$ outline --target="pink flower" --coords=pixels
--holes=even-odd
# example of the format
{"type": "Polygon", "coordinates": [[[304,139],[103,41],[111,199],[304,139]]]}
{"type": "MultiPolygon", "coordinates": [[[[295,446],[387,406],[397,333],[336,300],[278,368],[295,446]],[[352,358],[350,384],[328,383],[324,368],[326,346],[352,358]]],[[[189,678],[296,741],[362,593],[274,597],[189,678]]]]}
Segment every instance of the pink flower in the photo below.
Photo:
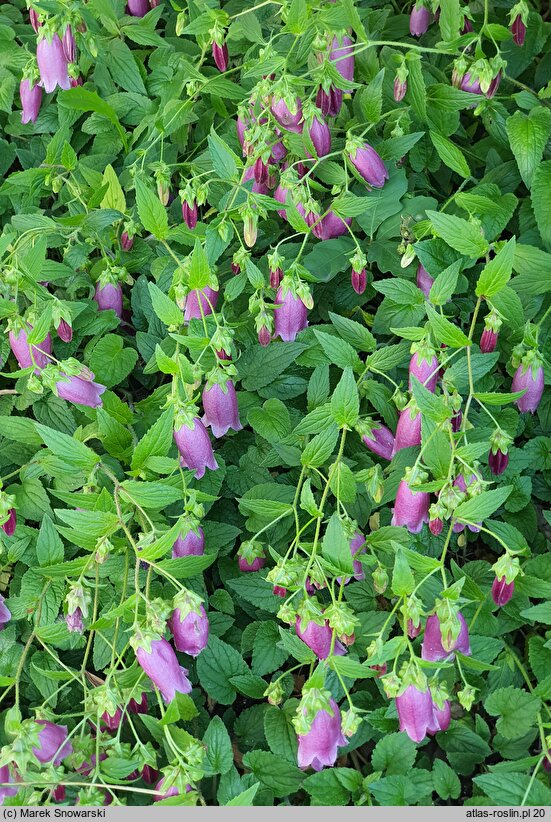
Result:
{"type": "Polygon", "coordinates": [[[188,556],[199,556],[204,554],[205,539],[203,529],[199,526],[196,533],[191,527],[184,536],[178,536],[172,548],[172,558],[176,558],[188,556]]]}
{"type": "Polygon", "coordinates": [[[259,570],[264,566],[265,562],[265,557],[255,557],[250,563],[244,556],[238,556],[238,567],[241,572],[255,572],[259,570]]]}
{"type": "Polygon", "coordinates": [[[56,329],[58,337],[64,342],[71,342],[73,335],[73,331],[72,327],[68,322],[61,318],[59,323],[56,329]]]}
{"type": "MultiPolygon", "coordinates": [[[[348,35],[344,35],[340,39],[335,36],[332,42],[331,50],[329,54],[329,61],[335,64],[337,70],[345,80],[354,81],[354,67],[355,61],[353,49],[353,42],[348,35]]],[[[351,93],[351,88],[342,93],[351,93]]]]}
{"type": "Polygon", "coordinates": [[[448,699],[446,700],[441,709],[437,708],[436,704],[433,705],[433,716],[431,724],[427,729],[428,735],[433,735],[438,732],[444,732],[449,728],[451,721],[451,705],[448,699]]]}
{"type": "Polygon", "coordinates": [[[67,25],[64,32],[62,40],[63,49],[68,63],[72,63],[76,62],[76,42],[70,25],[67,25]]]}
{"type": "Polygon", "coordinates": [[[56,392],[59,397],[69,402],[79,405],[95,408],[102,407],[102,401],[101,396],[105,391],[107,387],[93,381],[94,375],[86,370],[86,375],[90,374],[90,379],[86,379],[79,376],[73,375],[69,376],[63,373],[60,374],[61,379],[56,382],[56,392]]]}
{"type": "Polygon", "coordinates": [[[511,25],[510,29],[513,35],[513,40],[516,46],[521,46],[524,44],[526,33],[526,27],[522,20],[521,16],[517,15],[511,25]]]}
{"type": "Polygon", "coordinates": [[[430,391],[434,393],[437,384],[439,367],[438,358],[434,354],[431,356],[423,354],[415,353],[410,360],[409,371],[410,378],[409,383],[410,391],[412,386],[412,377],[416,377],[422,385],[430,391]]]}
{"type": "Polygon", "coordinates": [[[184,322],[188,324],[191,319],[201,319],[203,315],[206,316],[212,313],[213,308],[216,308],[219,292],[214,290],[208,286],[200,290],[193,290],[186,297],[184,313],[184,322]]]}
{"type": "MultiPolygon", "coordinates": [[[[333,630],[330,626],[327,620],[322,624],[311,621],[307,622],[304,628],[301,627],[305,622],[297,615],[295,626],[296,632],[298,636],[316,655],[320,659],[326,659],[330,654],[333,634],[333,630]]],[[[335,640],[333,655],[343,655],[347,652],[339,641],[335,640]]]]}
{"type": "Polygon", "coordinates": [[[433,702],[429,687],[422,691],[410,684],[404,692],[396,697],[396,706],[398,714],[400,731],[406,732],[410,739],[417,743],[421,742],[427,734],[427,730],[433,723],[433,702]]]}
{"type": "Polygon", "coordinates": [[[543,369],[540,365],[534,368],[531,364],[525,365],[521,364],[514,375],[511,388],[513,392],[525,390],[525,394],[516,401],[516,405],[521,413],[529,412],[533,414],[537,410],[543,394],[544,388],[544,373],[543,369]]]}
{"type": "Polygon", "coordinates": [[[319,239],[324,240],[333,239],[346,234],[348,230],[347,226],[351,225],[352,218],[348,217],[343,219],[332,211],[330,209],[328,212],[314,228],[313,232],[319,239]]]}
{"type": "Polygon", "coordinates": [[[488,463],[491,471],[495,476],[499,475],[505,471],[508,465],[509,459],[508,453],[503,452],[499,447],[495,452],[491,449],[488,456],[488,463]]]}
{"type": "Polygon", "coordinates": [[[480,341],[480,349],[482,353],[490,353],[494,351],[496,347],[498,339],[498,334],[494,331],[490,329],[484,329],[480,341]]]}
{"type": "Polygon", "coordinates": [[[70,81],[68,73],[68,62],[64,50],[62,42],[57,33],[55,33],[50,41],[47,37],[42,37],[37,46],[36,56],[42,84],[47,93],[53,92],[58,85],[61,89],[68,90],[70,87],[70,81]]]}
{"type": "Polygon", "coordinates": [[[218,467],[207,431],[200,419],[196,417],[189,425],[184,424],[178,429],[174,431],[174,438],[181,456],[182,465],[194,471],[194,475],[198,480],[204,476],[206,467],[216,471],[218,467]]]}
{"type": "Polygon", "coordinates": [[[5,603],[4,597],[0,595],[0,630],[3,630],[5,626],[11,619],[11,613],[5,603]]]}
{"type": "Polygon", "coordinates": [[[149,4],[148,0],[128,0],[127,5],[128,11],[131,16],[142,17],[146,15],[149,10],[149,4]]]}
{"type": "Polygon", "coordinates": [[[177,691],[186,694],[191,692],[192,688],[187,676],[188,671],[179,665],[176,655],[170,644],[164,638],[151,641],[151,649],[149,653],[145,647],[139,646],[136,650],[136,657],[139,664],[149,678],[159,689],[166,703],[172,702],[177,691]]]}
{"type": "Polygon", "coordinates": [[[352,163],[360,175],[372,186],[378,188],[382,188],[389,176],[382,159],[372,146],[365,142],[364,146],[352,151],[349,156],[352,163]]]}
{"type": "Polygon", "coordinates": [[[121,235],[120,244],[121,242],[121,247],[123,251],[128,252],[132,249],[134,242],[134,237],[129,235],[127,231],[123,231],[121,235]]]}
{"type": "Polygon", "coordinates": [[[49,332],[42,341],[37,343],[32,346],[32,357],[31,354],[31,347],[28,342],[28,333],[32,330],[32,326],[28,325],[27,330],[22,329],[16,334],[12,331],[9,332],[9,341],[11,349],[16,358],[21,369],[32,367],[34,357],[35,373],[38,374],[42,368],[46,367],[50,361],[50,357],[46,356],[52,352],[52,341],[49,332]]]}
{"type": "Polygon", "coordinates": [[[316,104],[324,116],[336,117],[339,113],[342,106],[343,92],[334,86],[331,86],[328,92],[327,92],[320,86],[317,93],[316,100],[316,104]]]}
{"type": "Polygon", "coordinates": [[[366,270],[367,269],[363,268],[359,271],[352,269],[351,276],[351,283],[354,290],[359,296],[364,293],[366,288],[367,282],[367,277],[366,270]]]}
{"type": "Polygon", "coordinates": [[[397,76],[394,81],[393,93],[395,102],[401,102],[404,98],[407,92],[407,81],[400,81],[397,76]]]}
{"type": "Polygon", "coordinates": [[[16,528],[16,523],[17,519],[16,514],[16,510],[12,507],[9,512],[8,518],[1,526],[7,536],[13,536],[16,528]]]}
{"type": "Polygon", "coordinates": [[[337,750],[339,746],[346,746],[348,743],[341,730],[341,715],[336,700],[330,699],[329,704],[332,714],[328,710],[319,709],[307,734],[298,736],[298,767],[306,770],[310,765],[315,771],[319,771],[326,767],[330,767],[334,765],[337,758],[337,750]]]}
{"type": "Polygon", "coordinates": [[[182,202],[182,216],[188,228],[192,230],[196,227],[198,218],[198,210],[196,201],[190,206],[185,199],[182,202]]]}
{"type": "Polygon", "coordinates": [[[212,46],[212,53],[214,61],[216,65],[220,72],[224,72],[227,70],[229,57],[228,47],[225,43],[221,45],[213,41],[212,46]]]}
{"type": "Polygon", "coordinates": [[[209,629],[209,622],[203,605],[200,605],[200,613],[198,614],[192,610],[183,618],[180,609],[176,608],[173,612],[168,624],[174,638],[174,644],[177,650],[188,654],[195,657],[206,647],[208,641],[209,629]]]}
{"type": "Polygon", "coordinates": [[[84,630],[83,615],[80,607],[77,607],[74,612],[65,616],[65,620],[68,632],[72,632],[82,634],[84,630]]]}
{"type": "Polygon", "coordinates": [[[417,446],[421,444],[421,413],[409,407],[405,407],[400,413],[397,426],[394,444],[393,455],[403,448],[417,446]]]}
{"type": "Polygon", "coordinates": [[[13,783],[13,779],[8,765],[0,766],[0,805],[3,804],[5,798],[16,796],[18,792],[19,788],[15,786],[13,788],[9,787],[9,783],[13,783]]]}
{"type": "Polygon", "coordinates": [[[31,8],[29,10],[29,20],[35,32],[38,33],[39,29],[42,25],[40,21],[37,13],[35,9],[31,8]]]}
{"type": "Polygon", "coordinates": [[[460,83],[460,89],[466,92],[473,93],[473,94],[482,95],[482,91],[481,89],[479,80],[472,78],[470,72],[466,72],[463,76],[460,83]]]}
{"type": "Polygon", "coordinates": [[[394,445],[394,434],[385,426],[379,423],[378,427],[371,428],[371,436],[365,435],[362,438],[364,443],[372,452],[385,459],[392,460],[394,445]]]}
{"type": "Polygon", "coordinates": [[[283,98],[278,99],[274,98],[271,105],[271,112],[280,125],[290,131],[301,134],[302,128],[300,124],[302,120],[302,107],[300,99],[296,98],[294,107],[296,111],[292,112],[283,98]]]}
{"type": "Polygon", "coordinates": [[[430,22],[431,16],[429,10],[422,5],[417,5],[416,3],[410,14],[410,33],[412,36],[419,37],[427,32],[430,22]]]}
{"type": "Polygon", "coordinates": [[[318,117],[314,116],[308,132],[315,149],[318,157],[324,156],[330,152],[331,148],[331,133],[329,128],[325,121],[318,117]]]}
{"type": "Polygon", "coordinates": [[[298,333],[307,327],[308,323],[307,319],[308,311],[302,300],[298,296],[294,296],[291,290],[286,290],[284,295],[281,286],[276,293],[276,306],[274,310],[275,334],[285,341],[294,341],[298,333]]]}
{"type": "Polygon", "coordinates": [[[503,577],[494,579],[491,590],[492,598],[495,604],[501,607],[507,604],[511,599],[514,593],[515,585],[514,581],[507,583],[504,575],[503,577]]]}
{"type": "Polygon", "coordinates": [[[213,435],[217,438],[222,437],[230,428],[238,432],[243,427],[240,422],[235,388],[232,380],[227,380],[224,387],[216,383],[204,389],[202,397],[204,412],[204,425],[211,428],[213,435]]]}
{"type": "Polygon", "coordinates": [[[34,123],[38,116],[40,109],[42,98],[42,89],[38,83],[33,84],[27,79],[23,79],[20,84],[20,96],[22,109],[21,118],[22,125],[30,122],[34,123]]]}
{"type": "Polygon", "coordinates": [[[122,291],[122,287],[120,283],[115,284],[109,283],[102,285],[99,281],[96,285],[94,299],[98,306],[99,310],[113,310],[119,318],[122,316],[123,298],[122,291]]]}
{"type": "Polygon", "coordinates": [[[67,739],[67,727],[56,724],[46,720],[37,720],[37,724],[41,726],[38,738],[39,742],[38,747],[33,748],[33,753],[41,763],[48,763],[53,761],[54,766],[59,766],[64,758],[70,755],[73,750],[71,743],[67,739]]]}
{"type": "Polygon", "coordinates": [[[122,720],[122,712],[120,708],[116,708],[114,714],[110,714],[107,710],[101,716],[101,722],[102,730],[106,730],[105,729],[113,731],[117,730],[122,720]]]}
{"type": "Polygon", "coordinates": [[[434,662],[453,659],[455,650],[466,656],[471,654],[468,628],[462,613],[456,614],[460,624],[460,630],[456,640],[452,640],[451,635],[448,636],[446,644],[448,649],[444,648],[442,639],[440,622],[438,616],[434,614],[428,617],[423,638],[421,655],[422,659],[434,662]]]}
{"type": "Polygon", "coordinates": [[[394,506],[391,524],[397,526],[404,526],[412,533],[420,533],[424,523],[428,521],[428,512],[430,501],[429,493],[411,490],[406,480],[402,480],[399,484],[394,506]]]}
{"type": "Polygon", "coordinates": [[[422,265],[423,264],[419,264],[417,271],[416,280],[417,286],[423,293],[428,299],[430,292],[434,280],[422,265]]]}
{"type": "Polygon", "coordinates": [[[148,701],[146,693],[142,693],[141,698],[139,703],[133,698],[130,699],[128,705],[128,709],[131,713],[138,714],[143,714],[147,713],[148,709],[148,701]]]}

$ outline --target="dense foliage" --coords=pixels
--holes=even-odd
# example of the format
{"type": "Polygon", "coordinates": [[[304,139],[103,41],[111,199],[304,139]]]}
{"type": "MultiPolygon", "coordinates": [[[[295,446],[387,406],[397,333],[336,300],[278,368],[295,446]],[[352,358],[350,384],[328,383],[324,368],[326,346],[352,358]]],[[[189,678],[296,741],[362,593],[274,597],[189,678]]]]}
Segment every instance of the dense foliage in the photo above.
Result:
{"type": "Polygon", "coordinates": [[[551,65],[549,5],[537,1],[423,0],[413,7],[391,0],[300,0],[151,2],[132,0],[13,0],[0,6],[0,221],[0,517],[1,575],[0,624],[0,793],[5,804],[141,804],[274,805],[551,804],[551,557],[548,553],[551,393],[544,390],[551,348],[551,65]]]}

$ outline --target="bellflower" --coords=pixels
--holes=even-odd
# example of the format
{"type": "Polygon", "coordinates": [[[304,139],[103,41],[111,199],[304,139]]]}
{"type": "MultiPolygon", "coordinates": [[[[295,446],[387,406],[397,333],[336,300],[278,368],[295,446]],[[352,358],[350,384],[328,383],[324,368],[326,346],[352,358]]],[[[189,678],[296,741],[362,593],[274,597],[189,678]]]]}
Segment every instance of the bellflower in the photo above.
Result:
{"type": "Polygon", "coordinates": [[[426,270],[421,263],[419,264],[417,269],[416,278],[416,282],[417,286],[423,293],[428,299],[430,292],[434,280],[426,270]]]}
{"type": "Polygon", "coordinates": [[[30,122],[34,123],[39,115],[43,92],[41,86],[37,83],[33,83],[27,78],[20,81],[20,97],[22,109],[21,120],[22,124],[26,124],[30,122]]]}
{"type": "Polygon", "coordinates": [[[421,414],[413,403],[409,403],[400,413],[396,430],[393,452],[393,456],[401,449],[409,447],[417,446],[421,444],[421,414]]]}
{"type": "MultiPolygon", "coordinates": [[[[347,34],[339,38],[336,35],[333,39],[329,56],[329,61],[334,63],[335,67],[345,80],[354,81],[354,68],[355,60],[353,48],[353,42],[347,34]]],[[[342,93],[351,93],[351,88],[342,93]]]]}
{"type": "MultiPolygon", "coordinates": [[[[332,642],[333,630],[326,619],[321,625],[313,620],[307,621],[297,616],[295,626],[296,632],[299,637],[316,655],[320,659],[325,659],[330,655],[332,642]]],[[[346,651],[342,644],[336,639],[334,646],[333,655],[344,655],[346,651]]]]}
{"type": "Polygon", "coordinates": [[[460,628],[457,639],[453,640],[448,635],[448,641],[449,650],[445,649],[442,642],[441,624],[438,616],[434,614],[428,617],[423,638],[421,655],[422,659],[435,662],[453,659],[455,650],[466,656],[471,654],[468,628],[463,615],[459,612],[457,618],[460,624],[460,628]]]}
{"type": "Polygon", "coordinates": [[[0,630],[3,630],[5,626],[11,619],[11,613],[5,603],[4,597],[0,595],[0,630]]]}
{"type": "Polygon", "coordinates": [[[94,301],[97,303],[99,310],[113,310],[119,318],[122,316],[123,300],[122,287],[120,283],[115,283],[108,282],[102,285],[99,280],[95,288],[94,301]]]}
{"type": "Polygon", "coordinates": [[[146,15],[150,8],[148,0],[127,0],[127,6],[128,12],[131,16],[142,17],[146,15]]]}
{"type": "Polygon", "coordinates": [[[217,303],[219,292],[207,286],[199,290],[192,290],[187,296],[185,301],[184,316],[184,322],[188,324],[191,319],[200,319],[204,316],[211,314],[217,303]]]}
{"type": "Polygon", "coordinates": [[[367,448],[379,456],[388,460],[392,459],[395,441],[394,434],[384,425],[379,424],[371,428],[371,433],[363,435],[362,439],[367,448]]]}
{"type": "Polygon", "coordinates": [[[54,33],[50,41],[46,36],[41,38],[37,46],[36,57],[42,85],[47,93],[53,92],[58,85],[61,89],[67,90],[71,87],[68,72],[68,61],[64,51],[62,42],[58,34],[54,33]]]}
{"type": "Polygon", "coordinates": [[[274,310],[275,335],[280,336],[283,341],[294,341],[298,333],[307,327],[308,323],[307,319],[308,313],[307,307],[300,298],[288,287],[282,285],[278,290],[276,296],[276,306],[274,310]]]}
{"type": "Polygon", "coordinates": [[[409,386],[411,391],[412,385],[412,377],[416,377],[423,386],[433,393],[434,393],[438,379],[439,365],[438,359],[433,349],[424,343],[420,343],[416,348],[409,365],[409,386]]]}
{"type": "Polygon", "coordinates": [[[84,630],[83,614],[81,608],[77,607],[72,613],[67,613],[65,617],[65,621],[68,631],[70,632],[82,634],[84,630]]]}
{"type": "Polygon", "coordinates": [[[353,268],[351,272],[351,284],[355,292],[359,295],[361,295],[365,292],[367,284],[367,273],[365,268],[361,268],[360,270],[353,268]]]}
{"type": "Polygon", "coordinates": [[[243,426],[240,422],[238,409],[237,398],[234,385],[230,379],[223,385],[216,381],[211,385],[207,385],[203,391],[202,400],[204,411],[203,425],[211,428],[213,434],[216,438],[220,438],[230,429],[237,431],[241,430],[243,426]]]}
{"type": "Polygon", "coordinates": [[[225,72],[228,67],[229,55],[228,48],[226,43],[220,44],[213,42],[212,45],[212,55],[215,63],[220,72],[225,72]]]}
{"type": "Polygon", "coordinates": [[[48,763],[53,761],[54,766],[59,766],[64,758],[70,755],[73,750],[72,744],[67,739],[67,727],[55,724],[47,720],[37,720],[37,724],[41,727],[38,737],[39,742],[38,746],[33,748],[33,753],[41,763],[48,763]]]}
{"type": "Polygon", "coordinates": [[[184,536],[179,535],[173,545],[172,550],[172,558],[176,558],[188,556],[199,556],[204,554],[205,542],[204,530],[199,526],[195,529],[190,527],[187,531],[184,536]]]}
{"type": "Polygon", "coordinates": [[[102,402],[101,395],[105,392],[106,388],[104,385],[94,382],[94,374],[87,369],[83,369],[80,375],[67,375],[61,371],[60,378],[55,385],[57,395],[61,398],[72,403],[93,408],[97,408],[102,406],[102,402]]]}
{"type": "Polygon", "coordinates": [[[513,596],[515,587],[515,583],[514,580],[508,584],[505,576],[498,578],[497,575],[493,582],[491,592],[492,598],[495,604],[501,607],[507,604],[513,596]]]}
{"type": "Polygon", "coordinates": [[[177,650],[195,657],[207,646],[209,631],[209,621],[203,605],[199,603],[197,610],[193,607],[177,607],[173,612],[168,624],[174,638],[174,644],[177,650]]]}
{"type": "Polygon", "coordinates": [[[420,533],[424,523],[428,521],[428,512],[430,501],[430,496],[428,493],[411,489],[405,478],[399,484],[394,506],[391,524],[397,526],[405,526],[412,533],[420,533]]]}
{"type": "Polygon", "coordinates": [[[302,127],[300,124],[302,120],[302,107],[300,98],[296,98],[290,107],[284,98],[273,98],[271,105],[271,112],[280,125],[290,131],[297,133],[301,133],[302,127]]]}
{"type": "Polygon", "coordinates": [[[151,640],[151,651],[139,643],[135,651],[138,663],[150,679],[159,689],[165,702],[169,704],[174,698],[177,691],[186,694],[191,692],[192,687],[187,677],[188,670],[180,666],[175,653],[170,644],[164,638],[151,640]]]}
{"type": "Polygon", "coordinates": [[[132,698],[129,700],[128,707],[129,712],[136,714],[146,714],[148,711],[148,701],[146,693],[142,693],[141,698],[138,703],[136,699],[132,698]]]}
{"type": "Polygon", "coordinates": [[[434,720],[433,715],[433,700],[428,686],[422,691],[413,685],[409,685],[403,692],[396,697],[396,706],[398,714],[400,731],[407,733],[410,739],[417,743],[421,742],[427,734],[428,728],[432,726],[434,720]]]}
{"type": "Polygon", "coordinates": [[[315,114],[308,130],[309,136],[316,151],[317,157],[322,157],[329,153],[331,149],[331,132],[326,122],[315,114]]]}
{"type": "Polygon", "coordinates": [[[319,239],[323,240],[334,239],[347,233],[352,220],[350,217],[342,218],[330,210],[328,212],[315,227],[313,232],[319,239]]]}
{"type": "Polygon", "coordinates": [[[76,44],[75,38],[71,26],[67,24],[62,38],[62,42],[64,53],[67,59],[68,63],[75,63],[77,55],[76,44]]]}
{"type": "Polygon", "coordinates": [[[320,86],[317,93],[316,100],[316,105],[321,111],[324,116],[336,117],[341,110],[343,97],[343,92],[332,84],[327,92],[320,86]]]}
{"type": "Polygon", "coordinates": [[[31,347],[28,342],[28,334],[32,329],[32,325],[27,325],[27,331],[23,327],[16,333],[10,330],[9,335],[9,341],[11,349],[16,358],[21,369],[32,367],[34,357],[35,373],[38,374],[42,368],[46,367],[50,361],[50,357],[46,356],[52,352],[52,341],[49,332],[42,341],[37,343],[32,346],[32,357],[31,354],[31,347]]]}
{"type": "Polygon", "coordinates": [[[3,804],[5,798],[16,796],[19,790],[18,786],[10,787],[8,785],[14,781],[10,772],[9,765],[5,765],[0,768],[0,805],[3,804]]]}
{"type": "Polygon", "coordinates": [[[8,518],[1,526],[7,536],[13,536],[16,526],[17,518],[15,508],[10,508],[8,514],[8,518]]]}
{"type": "Polygon", "coordinates": [[[416,4],[413,8],[410,14],[410,34],[413,36],[418,37],[426,33],[429,27],[431,15],[429,10],[425,6],[416,4]]]}
{"type": "Polygon", "coordinates": [[[320,771],[325,767],[330,767],[334,765],[337,758],[337,750],[339,746],[346,746],[348,742],[342,733],[341,726],[341,715],[337,704],[334,699],[329,699],[329,710],[319,709],[316,714],[307,733],[298,735],[298,767],[304,770],[310,766],[316,771],[320,771]]]}
{"type": "Polygon", "coordinates": [[[378,188],[382,188],[389,176],[383,161],[375,149],[367,143],[361,143],[361,141],[349,141],[346,148],[351,162],[358,172],[369,185],[378,188]]]}
{"type": "Polygon", "coordinates": [[[206,468],[217,471],[218,467],[207,430],[199,418],[195,417],[174,430],[174,439],[180,453],[182,465],[194,471],[195,478],[200,479],[204,476],[206,468]]]}
{"type": "Polygon", "coordinates": [[[518,46],[523,46],[526,34],[526,27],[522,19],[521,15],[517,15],[513,21],[510,27],[511,32],[513,36],[513,42],[518,46]]]}
{"type": "Polygon", "coordinates": [[[534,414],[538,407],[542,397],[544,389],[544,372],[539,355],[527,355],[517,369],[513,378],[511,389],[514,392],[525,390],[524,395],[515,401],[520,413],[525,413],[529,412],[534,414]]]}
{"type": "Polygon", "coordinates": [[[451,705],[449,700],[445,700],[443,704],[442,708],[438,708],[434,702],[433,707],[433,716],[431,724],[427,729],[427,733],[431,735],[448,730],[451,722],[451,705]]]}

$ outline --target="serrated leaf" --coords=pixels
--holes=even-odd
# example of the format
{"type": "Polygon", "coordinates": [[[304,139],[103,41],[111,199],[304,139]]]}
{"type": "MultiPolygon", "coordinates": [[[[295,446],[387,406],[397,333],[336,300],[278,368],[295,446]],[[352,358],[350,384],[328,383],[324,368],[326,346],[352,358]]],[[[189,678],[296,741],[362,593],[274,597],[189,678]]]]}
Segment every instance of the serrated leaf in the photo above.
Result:
{"type": "Polygon", "coordinates": [[[441,135],[432,131],[429,133],[432,142],[442,162],[450,169],[466,179],[472,175],[468,164],[462,152],[452,141],[441,135]]]}
{"type": "Polygon", "coordinates": [[[484,491],[480,494],[460,504],[454,511],[454,515],[459,521],[476,523],[488,518],[502,505],[509,496],[513,487],[509,485],[488,491],[484,491]]]}
{"type": "Polygon", "coordinates": [[[453,348],[459,348],[471,345],[469,338],[465,335],[463,331],[436,311],[432,306],[428,305],[426,307],[429,320],[432,329],[439,342],[453,348]]]}
{"type": "Polygon", "coordinates": [[[331,412],[334,419],[339,428],[347,427],[352,428],[358,419],[359,413],[359,396],[355,378],[351,367],[346,367],[331,399],[331,412]]]}
{"type": "Polygon", "coordinates": [[[467,257],[477,259],[485,254],[488,249],[488,242],[484,237],[479,226],[454,215],[427,210],[427,217],[431,220],[435,233],[452,248],[467,257]]]}
{"type": "Polygon", "coordinates": [[[159,240],[163,240],[167,238],[169,233],[167,212],[156,193],[143,182],[140,178],[135,178],[136,198],[136,204],[140,220],[146,231],[150,232],[159,240]]]}
{"type": "Polygon", "coordinates": [[[518,166],[522,178],[527,187],[531,186],[533,174],[542,158],[545,147],[551,133],[551,112],[543,106],[536,106],[527,114],[518,110],[506,120],[506,127],[512,152],[518,166]]]}
{"type": "Polygon", "coordinates": [[[117,210],[124,214],[126,210],[126,201],[124,193],[116,173],[111,164],[108,164],[105,168],[103,175],[103,184],[108,186],[107,190],[101,202],[101,208],[117,210]]]}
{"type": "Polygon", "coordinates": [[[503,246],[493,259],[486,263],[482,271],[478,280],[475,293],[478,297],[492,298],[504,288],[510,279],[512,271],[516,245],[514,236],[503,246]]]}

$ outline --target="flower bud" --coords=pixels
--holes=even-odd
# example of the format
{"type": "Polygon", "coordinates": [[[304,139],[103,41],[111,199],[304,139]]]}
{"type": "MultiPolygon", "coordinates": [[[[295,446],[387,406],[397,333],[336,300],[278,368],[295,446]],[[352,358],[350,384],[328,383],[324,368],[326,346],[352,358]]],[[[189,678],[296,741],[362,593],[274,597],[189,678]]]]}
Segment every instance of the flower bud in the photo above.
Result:
{"type": "Polygon", "coordinates": [[[362,177],[373,187],[380,188],[384,186],[385,182],[388,178],[388,173],[384,164],[378,153],[367,143],[361,143],[361,141],[349,140],[347,143],[346,149],[351,163],[362,177]]]}
{"type": "Polygon", "coordinates": [[[367,282],[366,268],[362,268],[360,272],[353,269],[351,273],[351,283],[354,290],[359,296],[364,293],[366,288],[367,282]]]}
{"type": "Polygon", "coordinates": [[[526,27],[522,19],[521,15],[517,15],[511,24],[510,29],[513,36],[513,41],[517,46],[521,46],[524,44],[526,33],[526,27]]]}
{"type": "Polygon", "coordinates": [[[495,604],[501,607],[507,604],[511,599],[513,597],[515,585],[514,581],[507,583],[505,576],[499,578],[496,576],[492,585],[491,594],[495,604]]]}
{"type": "Polygon", "coordinates": [[[389,580],[387,570],[381,566],[378,566],[372,573],[373,586],[376,592],[382,594],[387,590],[389,580]]]}
{"type": "Polygon", "coordinates": [[[224,72],[228,69],[229,53],[226,43],[220,44],[213,42],[212,45],[212,55],[215,63],[220,72],[224,72]]]}
{"type": "Polygon", "coordinates": [[[121,247],[123,251],[128,252],[132,249],[134,241],[134,237],[125,230],[122,232],[120,240],[121,247]]]}
{"type": "Polygon", "coordinates": [[[425,6],[416,3],[410,14],[410,34],[415,37],[423,36],[428,29],[430,22],[431,15],[429,10],[425,6]]]}
{"type": "Polygon", "coordinates": [[[530,352],[523,359],[516,371],[511,386],[513,392],[525,391],[524,395],[516,400],[516,405],[521,413],[525,413],[529,412],[534,414],[538,407],[542,397],[544,389],[544,374],[541,357],[535,352],[530,352]]]}
{"type": "Polygon", "coordinates": [[[428,298],[430,293],[431,288],[434,280],[425,269],[422,264],[419,264],[417,269],[416,280],[417,287],[422,291],[424,295],[428,298]]]}
{"type": "Polygon", "coordinates": [[[61,318],[58,325],[56,329],[58,336],[62,341],[67,343],[71,341],[73,336],[73,330],[71,325],[65,319],[61,318]]]}
{"type": "Polygon", "coordinates": [[[42,99],[42,88],[38,83],[34,83],[25,77],[20,83],[20,96],[22,109],[21,118],[22,124],[35,123],[39,113],[42,99]]]}
{"type": "Polygon", "coordinates": [[[394,99],[397,102],[401,102],[404,98],[407,92],[407,80],[403,81],[402,82],[397,76],[394,81],[394,85],[393,89],[394,99]]]}

